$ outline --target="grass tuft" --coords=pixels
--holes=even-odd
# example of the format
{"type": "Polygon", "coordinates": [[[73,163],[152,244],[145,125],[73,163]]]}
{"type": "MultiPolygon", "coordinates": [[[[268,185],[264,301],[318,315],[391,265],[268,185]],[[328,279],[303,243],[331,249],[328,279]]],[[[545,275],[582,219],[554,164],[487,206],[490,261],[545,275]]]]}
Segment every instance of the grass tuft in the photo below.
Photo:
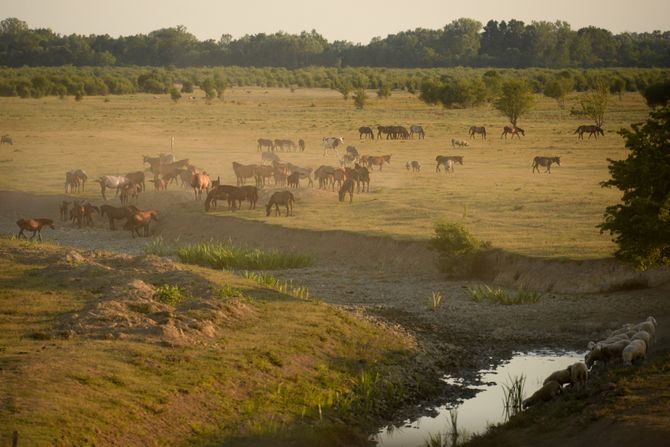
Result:
{"type": "Polygon", "coordinates": [[[440,292],[437,292],[433,291],[431,297],[430,304],[433,311],[437,311],[437,310],[441,305],[442,299],[443,297],[440,292]]]}
{"type": "Polygon", "coordinates": [[[272,275],[267,273],[261,273],[245,271],[243,274],[244,277],[255,281],[261,285],[276,291],[299,299],[306,300],[310,300],[309,288],[302,286],[293,286],[291,282],[283,281],[279,280],[272,275]]]}
{"type": "Polygon", "coordinates": [[[521,412],[524,398],[524,391],[526,379],[525,375],[523,375],[513,377],[509,377],[509,382],[502,384],[503,390],[503,410],[506,421],[508,420],[513,416],[521,412]]]}
{"type": "Polygon", "coordinates": [[[485,285],[474,287],[467,287],[466,290],[467,295],[475,302],[480,303],[486,300],[490,302],[505,305],[513,305],[537,303],[543,295],[538,292],[531,292],[521,288],[517,290],[515,294],[510,294],[498,287],[495,288],[485,285]]]}
{"type": "Polygon", "coordinates": [[[218,243],[210,242],[184,246],[177,249],[176,254],[182,262],[211,267],[217,269],[240,270],[272,270],[307,267],[313,264],[312,258],[304,255],[292,253],[286,253],[275,250],[264,251],[257,249],[249,249],[218,243]]]}
{"type": "Polygon", "coordinates": [[[180,287],[177,285],[164,284],[158,287],[154,293],[153,298],[165,304],[175,305],[181,302],[186,298],[180,287]]]}

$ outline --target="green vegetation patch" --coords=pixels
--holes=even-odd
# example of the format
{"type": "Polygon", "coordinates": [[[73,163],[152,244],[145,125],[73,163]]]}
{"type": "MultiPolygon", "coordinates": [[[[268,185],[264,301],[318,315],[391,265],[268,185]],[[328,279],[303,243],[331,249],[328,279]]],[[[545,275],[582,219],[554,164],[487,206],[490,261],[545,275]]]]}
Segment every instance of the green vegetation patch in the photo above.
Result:
{"type": "Polygon", "coordinates": [[[312,258],[301,254],[287,253],[276,250],[263,251],[258,249],[249,249],[218,243],[210,242],[184,246],[177,249],[177,256],[183,262],[220,269],[235,270],[273,270],[309,267],[313,262],[312,258]]]}

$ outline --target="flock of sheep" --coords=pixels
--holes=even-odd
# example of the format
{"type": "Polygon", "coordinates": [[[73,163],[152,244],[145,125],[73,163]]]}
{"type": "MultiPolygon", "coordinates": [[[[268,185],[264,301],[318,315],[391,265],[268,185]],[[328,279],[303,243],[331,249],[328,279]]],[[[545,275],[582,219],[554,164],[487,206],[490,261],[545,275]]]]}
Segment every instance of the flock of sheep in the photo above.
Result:
{"type": "Polygon", "coordinates": [[[550,400],[564,391],[563,385],[576,388],[584,388],[588,379],[589,370],[596,364],[608,365],[608,363],[621,359],[624,366],[630,366],[634,363],[645,359],[648,348],[655,337],[657,323],[655,318],[651,316],[639,324],[625,324],[621,328],[611,332],[607,338],[596,342],[590,341],[587,346],[589,350],[585,357],[585,363],[578,362],[569,366],[565,369],[556,371],[546,378],[542,387],[530,397],[523,401],[523,406],[527,407],[550,400]]]}

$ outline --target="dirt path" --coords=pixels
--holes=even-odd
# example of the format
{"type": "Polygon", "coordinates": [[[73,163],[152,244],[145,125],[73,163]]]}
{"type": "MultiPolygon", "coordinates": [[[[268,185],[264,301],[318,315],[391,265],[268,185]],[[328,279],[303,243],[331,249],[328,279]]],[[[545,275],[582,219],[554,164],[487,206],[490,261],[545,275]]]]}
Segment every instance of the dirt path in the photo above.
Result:
{"type": "MultiPolygon", "coordinates": [[[[511,352],[545,348],[584,350],[587,342],[626,322],[641,320],[652,314],[660,321],[670,321],[670,308],[666,303],[668,287],[584,295],[546,293],[537,304],[506,306],[472,302],[467,295],[464,288],[475,283],[464,281],[445,281],[434,266],[434,254],[421,242],[402,241],[342,232],[296,230],[259,222],[204,214],[201,203],[195,203],[187,192],[171,192],[159,195],[149,191],[138,205],[142,208],[152,207],[161,210],[161,222],[155,229],[167,242],[179,238],[180,243],[217,240],[256,247],[289,250],[312,255],[316,262],[311,268],[272,272],[276,276],[308,287],[311,294],[329,302],[401,324],[422,339],[426,354],[441,371],[466,376],[509,356],[511,352]],[[436,310],[429,304],[433,291],[443,295],[442,304],[436,310]]],[[[98,219],[94,228],[78,229],[69,223],[60,223],[55,231],[45,230],[45,239],[83,249],[101,249],[140,255],[147,240],[131,239],[128,232],[107,230],[107,224],[98,219]]],[[[64,196],[41,196],[12,192],[0,192],[0,233],[16,232],[15,221],[20,217],[58,217],[58,205],[64,196]]]]}

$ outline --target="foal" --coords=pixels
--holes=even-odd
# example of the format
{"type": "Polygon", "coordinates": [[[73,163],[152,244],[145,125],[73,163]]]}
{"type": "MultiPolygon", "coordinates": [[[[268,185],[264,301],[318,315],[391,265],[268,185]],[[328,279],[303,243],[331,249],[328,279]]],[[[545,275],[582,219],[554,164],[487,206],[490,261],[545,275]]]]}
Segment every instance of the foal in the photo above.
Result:
{"type": "Polygon", "coordinates": [[[51,229],[55,229],[52,219],[42,218],[37,218],[35,219],[21,219],[16,222],[20,229],[20,230],[16,238],[20,238],[22,236],[27,239],[27,237],[23,234],[24,230],[30,231],[34,232],[30,238],[31,241],[35,236],[37,234],[39,241],[42,241],[41,234],[41,230],[45,225],[50,227],[51,229]]]}

